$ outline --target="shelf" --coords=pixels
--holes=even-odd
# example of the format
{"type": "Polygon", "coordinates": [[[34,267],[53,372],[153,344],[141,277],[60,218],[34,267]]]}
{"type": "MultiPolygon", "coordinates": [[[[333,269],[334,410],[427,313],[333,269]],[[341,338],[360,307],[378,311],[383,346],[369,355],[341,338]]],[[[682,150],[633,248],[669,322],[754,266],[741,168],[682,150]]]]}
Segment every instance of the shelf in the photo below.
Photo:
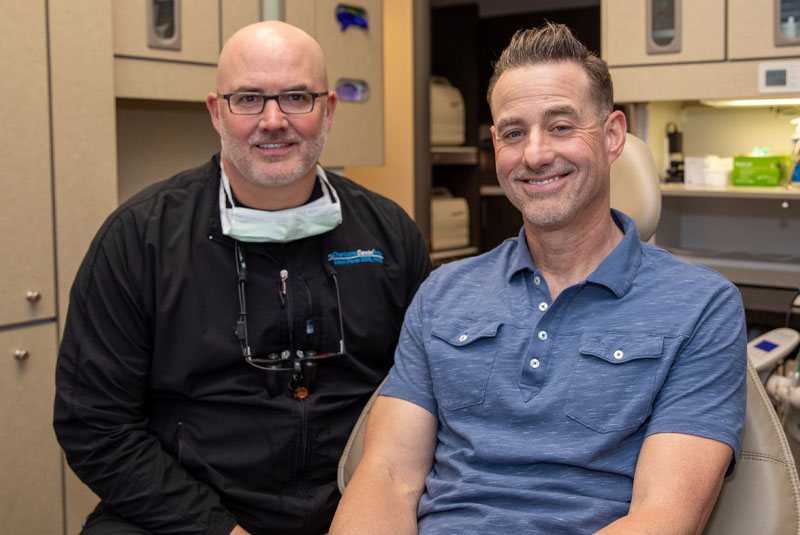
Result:
{"type": "Polygon", "coordinates": [[[431,146],[431,162],[436,165],[477,165],[478,161],[478,151],[476,146],[431,146]]]}
{"type": "Polygon", "coordinates": [[[800,200],[800,185],[796,182],[788,185],[772,187],[723,186],[687,186],[683,184],[667,183],[661,185],[661,192],[663,197],[703,197],[726,198],[750,198],[755,199],[800,200]]]}
{"type": "Polygon", "coordinates": [[[688,262],[703,265],[717,271],[734,283],[748,285],[786,288],[790,289],[800,287],[800,258],[758,258],[750,255],[722,254],[716,254],[706,251],[691,251],[659,245],[676,256],[688,262]]]}

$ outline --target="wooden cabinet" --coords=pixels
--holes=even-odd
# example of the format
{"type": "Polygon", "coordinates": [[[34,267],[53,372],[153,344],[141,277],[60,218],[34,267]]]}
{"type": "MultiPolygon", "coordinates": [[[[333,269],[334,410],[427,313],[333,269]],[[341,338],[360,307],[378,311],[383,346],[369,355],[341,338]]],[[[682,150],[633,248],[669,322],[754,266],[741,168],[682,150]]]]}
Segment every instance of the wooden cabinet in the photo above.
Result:
{"type": "MultiPolygon", "coordinates": [[[[728,29],[727,38],[729,59],[741,59],[787,57],[797,57],[800,53],[800,32],[800,26],[781,26],[782,22],[790,17],[800,25],[800,3],[794,2],[797,12],[790,15],[782,15],[781,0],[728,0],[728,29]]],[[[790,3],[784,1],[783,4],[789,7],[790,3]]]]}
{"type": "Polygon", "coordinates": [[[52,186],[47,38],[45,3],[2,0],[0,4],[4,16],[0,20],[0,38],[4,49],[15,52],[0,55],[0,90],[5,97],[4,124],[0,137],[3,148],[2,187],[4,202],[0,223],[3,229],[0,246],[3,261],[0,270],[0,327],[0,368],[0,421],[4,422],[0,448],[0,513],[3,532],[24,535],[62,533],[62,514],[61,471],[59,450],[51,425],[54,388],[53,374],[57,340],[53,224],[52,186]]]}
{"type": "Polygon", "coordinates": [[[615,101],[619,103],[688,100],[717,100],[797,96],[790,92],[780,92],[775,88],[766,91],[759,82],[760,72],[764,62],[777,57],[793,59],[800,53],[800,4],[791,0],[674,0],[682,5],[680,21],[680,51],[659,53],[647,52],[647,3],[659,0],[601,0],[602,55],[609,65],[614,85],[615,101]],[[776,28],[781,29],[781,6],[796,5],[798,22],[789,33],[797,33],[797,37],[791,39],[779,38],[787,46],[776,46],[776,28]]]}
{"type": "Polygon", "coordinates": [[[58,534],[62,532],[62,493],[59,449],[52,430],[52,411],[54,392],[53,372],[56,355],[57,328],[54,321],[27,327],[0,331],[0,365],[3,369],[0,375],[0,405],[2,413],[3,431],[0,441],[0,457],[4,460],[0,465],[0,512],[3,533],[18,535],[58,534]]]}
{"type": "Polygon", "coordinates": [[[55,317],[55,288],[51,175],[49,93],[47,63],[47,40],[43,5],[39,3],[2,1],[4,15],[0,21],[0,33],[5,49],[15,52],[0,55],[0,92],[6,96],[0,140],[4,155],[1,176],[4,205],[0,217],[0,250],[3,260],[0,264],[0,325],[4,325],[55,317]]]}
{"type": "Polygon", "coordinates": [[[674,0],[666,2],[655,0],[604,0],[601,4],[602,41],[601,54],[610,66],[645,65],[707,61],[720,61],[725,59],[725,0],[674,0]],[[658,30],[653,30],[653,12],[658,10],[658,4],[674,4],[675,10],[670,26],[675,28],[670,43],[659,46],[653,35],[658,30]]]}

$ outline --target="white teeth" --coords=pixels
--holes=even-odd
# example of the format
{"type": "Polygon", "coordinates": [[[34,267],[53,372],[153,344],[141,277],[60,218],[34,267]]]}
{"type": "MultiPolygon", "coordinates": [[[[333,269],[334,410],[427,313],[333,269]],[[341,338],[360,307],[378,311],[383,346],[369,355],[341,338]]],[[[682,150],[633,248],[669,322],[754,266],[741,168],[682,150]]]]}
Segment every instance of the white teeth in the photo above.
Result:
{"type": "Polygon", "coordinates": [[[289,145],[287,144],[289,143],[269,143],[265,144],[261,144],[257,146],[261,148],[266,148],[270,149],[274,148],[278,148],[289,145]]]}
{"type": "Polygon", "coordinates": [[[551,183],[555,181],[561,177],[555,177],[550,179],[542,181],[528,180],[524,181],[527,183],[535,185],[543,185],[551,183]]]}

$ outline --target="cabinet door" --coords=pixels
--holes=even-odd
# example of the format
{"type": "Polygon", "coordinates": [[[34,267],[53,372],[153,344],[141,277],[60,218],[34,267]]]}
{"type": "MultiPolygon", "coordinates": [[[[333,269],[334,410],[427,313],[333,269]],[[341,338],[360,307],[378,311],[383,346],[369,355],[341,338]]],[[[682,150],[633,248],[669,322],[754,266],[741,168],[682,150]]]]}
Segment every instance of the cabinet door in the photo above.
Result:
{"type": "Polygon", "coordinates": [[[177,9],[170,10],[165,8],[161,17],[171,22],[164,22],[161,27],[168,26],[170,30],[161,30],[156,32],[164,37],[160,42],[165,46],[174,46],[178,48],[159,48],[148,45],[148,34],[152,38],[152,28],[159,22],[148,21],[148,6],[165,4],[168,0],[149,0],[143,1],[113,0],[113,35],[115,56],[124,56],[190,62],[196,62],[216,65],[220,47],[220,9],[219,0],[174,0],[177,9]]]}
{"type": "Polygon", "coordinates": [[[384,160],[383,37],[383,16],[381,0],[361,0],[351,3],[332,0],[315,0],[312,15],[313,27],[303,22],[298,16],[309,11],[308,2],[299,2],[290,9],[287,1],[286,21],[299,26],[313,35],[324,51],[328,72],[330,90],[335,90],[341,82],[353,90],[359,82],[365,82],[367,89],[366,98],[359,100],[347,100],[360,90],[345,91],[339,87],[340,100],[337,105],[332,128],[320,161],[327,166],[338,167],[348,165],[382,165],[384,160]],[[337,16],[337,8],[349,6],[364,10],[368,28],[352,24],[343,29],[337,16]]]}
{"type": "Polygon", "coordinates": [[[3,162],[0,169],[3,197],[3,209],[0,213],[0,254],[3,258],[0,262],[0,325],[15,323],[55,316],[54,271],[49,102],[45,20],[45,2],[24,2],[1,0],[0,35],[3,50],[15,52],[0,54],[0,94],[4,95],[3,127],[0,131],[0,145],[3,149],[3,162]]]}
{"type": "Polygon", "coordinates": [[[54,394],[54,372],[57,331],[55,321],[33,326],[0,331],[0,365],[3,369],[0,375],[0,419],[3,423],[3,431],[0,435],[0,513],[3,533],[22,535],[58,534],[62,532],[62,492],[59,448],[52,427],[52,410],[54,394]]]}
{"type": "Polygon", "coordinates": [[[653,52],[647,45],[653,40],[648,38],[648,14],[652,16],[653,8],[649,9],[648,4],[659,0],[601,0],[602,56],[610,66],[662,64],[669,63],[723,60],[725,52],[725,0],[674,0],[680,9],[675,15],[676,36],[674,46],[665,46],[663,51],[653,52]]]}
{"type": "MultiPolygon", "coordinates": [[[[780,29],[780,0],[728,0],[728,50],[730,59],[783,57],[800,55],[800,33],[793,39],[797,44],[781,46],[776,46],[776,23],[780,29]]],[[[800,28],[793,29],[788,33],[795,34],[800,28]]],[[[778,40],[786,43],[791,41],[785,38],[778,40]]],[[[797,21],[800,25],[800,16],[797,21]]]]}

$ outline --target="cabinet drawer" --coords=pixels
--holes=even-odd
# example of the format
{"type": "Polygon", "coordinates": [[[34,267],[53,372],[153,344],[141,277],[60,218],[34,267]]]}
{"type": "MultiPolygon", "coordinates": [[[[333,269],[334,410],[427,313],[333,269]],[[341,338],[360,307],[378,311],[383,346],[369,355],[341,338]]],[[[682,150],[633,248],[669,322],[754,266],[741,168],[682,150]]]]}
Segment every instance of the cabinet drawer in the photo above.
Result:
{"type": "Polygon", "coordinates": [[[723,60],[725,55],[725,0],[675,0],[681,9],[674,19],[679,33],[675,35],[677,51],[654,53],[648,51],[648,3],[654,0],[603,0],[601,5],[602,55],[610,66],[639,65],[723,60]]]}

